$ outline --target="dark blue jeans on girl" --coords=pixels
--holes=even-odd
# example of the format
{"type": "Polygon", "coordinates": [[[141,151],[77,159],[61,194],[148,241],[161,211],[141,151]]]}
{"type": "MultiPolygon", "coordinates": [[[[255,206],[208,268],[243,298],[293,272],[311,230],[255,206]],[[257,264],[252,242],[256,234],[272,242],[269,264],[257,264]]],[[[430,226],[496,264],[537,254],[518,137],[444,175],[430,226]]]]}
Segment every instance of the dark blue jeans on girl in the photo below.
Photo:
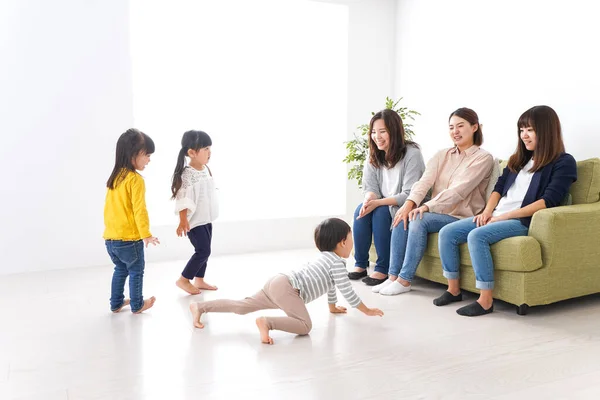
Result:
{"type": "Polygon", "coordinates": [[[145,263],[144,254],[144,245],[142,240],[134,241],[106,240],[106,248],[115,266],[112,280],[110,304],[112,312],[118,309],[123,305],[124,299],[124,288],[126,279],[129,275],[129,289],[131,312],[138,312],[143,306],[143,279],[145,263]]]}
{"type": "Polygon", "coordinates": [[[195,252],[188,262],[182,273],[183,278],[190,280],[196,277],[204,278],[208,259],[211,253],[212,227],[212,223],[207,224],[198,226],[190,230],[187,235],[195,250],[195,252]]]}

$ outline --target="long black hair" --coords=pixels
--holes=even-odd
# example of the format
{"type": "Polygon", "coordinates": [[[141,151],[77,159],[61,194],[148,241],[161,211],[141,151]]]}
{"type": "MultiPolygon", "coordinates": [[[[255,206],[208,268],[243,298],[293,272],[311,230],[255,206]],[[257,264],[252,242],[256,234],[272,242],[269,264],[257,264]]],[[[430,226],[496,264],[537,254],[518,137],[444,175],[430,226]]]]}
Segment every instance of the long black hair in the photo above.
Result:
{"type": "Polygon", "coordinates": [[[176,166],[173,174],[171,192],[172,190],[172,198],[175,198],[182,185],[182,174],[185,167],[185,158],[189,150],[197,151],[200,149],[207,147],[212,146],[212,141],[209,135],[202,131],[191,130],[184,133],[181,143],[181,148],[178,157],[176,166]]]}
{"type": "Polygon", "coordinates": [[[565,148],[562,136],[561,125],[559,118],[555,110],[548,106],[542,105],[532,107],[521,115],[518,121],[518,144],[515,153],[510,157],[507,165],[512,172],[519,172],[529,161],[533,156],[534,165],[528,172],[534,172],[539,170],[558,159],[561,154],[565,152],[565,148]],[[521,138],[521,128],[529,128],[530,126],[535,132],[537,140],[537,144],[534,151],[529,151],[525,145],[521,138]]]}
{"type": "Polygon", "coordinates": [[[406,138],[403,122],[400,116],[396,111],[389,109],[385,109],[374,114],[369,124],[369,160],[370,164],[377,168],[385,167],[392,168],[404,157],[407,151],[407,145],[413,145],[419,147],[416,143],[406,138]],[[372,137],[373,127],[374,123],[380,119],[384,120],[383,121],[389,136],[389,144],[387,152],[378,149],[372,137]]]}
{"type": "Polygon", "coordinates": [[[143,152],[145,154],[152,154],[155,150],[155,145],[152,139],[147,135],[137,129],[130,128],[120,136],[117,142],[114,168],[107,182],[107,188],[114,189],[124,178],[129,170],[135,172],[133,164],[133,159],[143,152]]]}

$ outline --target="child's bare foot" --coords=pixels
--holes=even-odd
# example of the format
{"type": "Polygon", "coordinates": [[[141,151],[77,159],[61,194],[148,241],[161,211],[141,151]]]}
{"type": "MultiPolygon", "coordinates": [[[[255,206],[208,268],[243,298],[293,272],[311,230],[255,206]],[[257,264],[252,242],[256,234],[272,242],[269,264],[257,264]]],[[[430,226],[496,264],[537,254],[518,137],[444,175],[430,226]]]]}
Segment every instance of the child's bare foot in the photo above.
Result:
{"type": "Polygon", "coordinates": [[[130,299],[125,299],[122,304],[118,309],[112,310],[113,313],[119,313],[123,308],[124,307],[130,304],[130,299]]]}
{"type": "Polygon", "coordinates": [[[176,285],[181,289],[191,295],[195,295],[200,294],[200,290],[196,287],[190,283],[191,282],[182,276],[176,281],[176,285]]]}
{"type": "Polygon", "coordinates": [[[156,298],[153,296],[148,299],[145,299],[144,302],[143,307],[139,310],[134,313],[135,314],[140,314],[145,311],[149,309],[154,305],[156,298]]]}
{"type": "Polygon", "coordinates": [[[190,304],[189,308],[192,314],[193,322],[194,327],[202,329],[205,326],[200,322],[202,313],[200,311],[197,303],[193,303],[191,304],[190,304]]]}
{"type": "Polygon", "coordinates": [[[267,344],[272,344],[274,343],[273,339],[269,336],[269,328],[267,324],[266,320],[264,317],[260,317],[256,319],[256,324],[259,330],[261,339],[261,342],[267,344]]]}
{"type": "Polygon", "coordinates": [[[216,286],[206,283],[203,278],[196,277],[194,280],[193,285],[194,286],[199,289],[212,290],[217,290],[218,288],[216,286]]]}

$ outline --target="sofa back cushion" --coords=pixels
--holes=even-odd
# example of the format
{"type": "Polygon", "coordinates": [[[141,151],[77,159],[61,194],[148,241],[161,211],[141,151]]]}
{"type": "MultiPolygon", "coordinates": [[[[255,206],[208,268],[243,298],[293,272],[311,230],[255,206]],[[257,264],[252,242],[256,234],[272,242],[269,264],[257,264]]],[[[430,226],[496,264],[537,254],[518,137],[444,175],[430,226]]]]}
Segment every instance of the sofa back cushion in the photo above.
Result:
{"type": "Polygon", "coordinates": [[[573,204],[587,204],[600,201],[600,158],[593,158],[577,162],[577,180],[571,187],[570,192],[573,204]]]}

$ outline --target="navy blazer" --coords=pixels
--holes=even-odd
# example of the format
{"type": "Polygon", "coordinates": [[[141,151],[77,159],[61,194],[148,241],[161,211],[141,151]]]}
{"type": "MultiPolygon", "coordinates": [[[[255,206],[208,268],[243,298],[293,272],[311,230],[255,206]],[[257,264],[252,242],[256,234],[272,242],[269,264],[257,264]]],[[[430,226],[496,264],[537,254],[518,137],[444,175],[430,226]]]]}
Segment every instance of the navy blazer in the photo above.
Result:
{"type": "MultiPolygon", "coordinates": [[[[577,179],[577,169],[575,160],[569,153],[562,153],[557,160],[547,165],[534,173],[532,179],[521,206],[524,207],[543,198],[547,208],[555,207],[559,205],[568,193],[571,186],[577,179]]],[[[518,174],[505,167],[503,172],[495,186],[494,191],[500,193],[502,197],[506,196],[508,191],[515,181],[518,174]]],[[[520,218],[523,225],[529,227],[532,217],[520,218]]]]}

